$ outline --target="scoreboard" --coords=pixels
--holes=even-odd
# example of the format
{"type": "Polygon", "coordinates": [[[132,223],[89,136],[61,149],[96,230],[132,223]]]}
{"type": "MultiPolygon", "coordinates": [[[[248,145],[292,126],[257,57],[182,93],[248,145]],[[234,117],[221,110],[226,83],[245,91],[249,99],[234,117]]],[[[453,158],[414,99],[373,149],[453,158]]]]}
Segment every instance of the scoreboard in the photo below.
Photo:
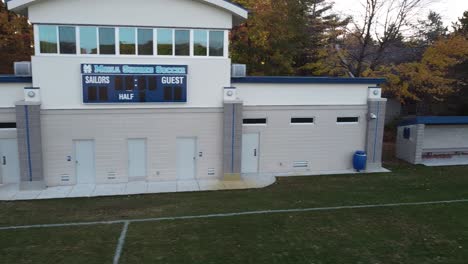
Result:
{"type": "Polygon", "coordinates": [[[118,103],[164,103],[187,102],[187,83],[188,65],[136,65],[126,64],[122,65],[108,64],[81,64],[81,68],[83,95],[83,103],[89,104],[118,103]]]}

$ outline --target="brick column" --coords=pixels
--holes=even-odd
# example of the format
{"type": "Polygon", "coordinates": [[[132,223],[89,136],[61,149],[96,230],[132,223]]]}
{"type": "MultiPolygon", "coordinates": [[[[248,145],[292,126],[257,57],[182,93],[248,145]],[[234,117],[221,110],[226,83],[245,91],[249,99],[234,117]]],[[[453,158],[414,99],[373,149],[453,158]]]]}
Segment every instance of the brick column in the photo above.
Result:
{"type": "Polygon", "coordinates": [[[243,101],[228,101],[224,103],[224,115],[223,158],[223,164],[224,180],[241,180],[241,163],[242,141],[243,101]]]}
{"type": "Polygon", "coordinates": [[[42,148],[40,110],[41,103],[20,101],[16,103],[17,134],[19,155],[20,167],[20,189],[24,190],[35,189],[44,189],[45,185],[43,171],[42,148]]]}
{"type": "Polygon", "coordinates": [[[383,98],[378,98],[374,99],[368,99],[368,122],[367,129],[366,150],[368,157],[367,166],[367,170],[374,170],[382,168],[382,158],[383,140],[385,123],[385,119],[386,105],[387,99],[383,98]]]}

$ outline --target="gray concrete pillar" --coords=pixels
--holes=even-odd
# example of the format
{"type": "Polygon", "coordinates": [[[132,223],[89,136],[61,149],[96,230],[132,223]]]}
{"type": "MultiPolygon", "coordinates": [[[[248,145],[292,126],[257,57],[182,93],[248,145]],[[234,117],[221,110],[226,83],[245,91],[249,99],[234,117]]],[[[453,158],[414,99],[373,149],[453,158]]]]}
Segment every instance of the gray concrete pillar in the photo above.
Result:
{"type": "Polygon", "coordinates": [[[40,103],[20,101],[16,103],[17,134],[20,166],[20,189],[24,190],[33,189],[44,189],[45,185],[43,171],[42,146],[41,134],[40,103]]]}
{"type": "Polygon", "coordinates": [[[368,157],[367,166],[367,170],[379,170],[382,166],[382,159],[383,141],[385,122],[386,109],[386,105],[387,99],[383,98],[374,99],[368,99],[368,122],[367,129],[366,150],[368,157]]]}
{"type": "Polygon", "coordinates": [[[242,141],[242,132],[243,110],[243,101],[228,101],[224,103],[224,120],[223,161],[224,180],[241,180],[241,163],[242,141]]]}

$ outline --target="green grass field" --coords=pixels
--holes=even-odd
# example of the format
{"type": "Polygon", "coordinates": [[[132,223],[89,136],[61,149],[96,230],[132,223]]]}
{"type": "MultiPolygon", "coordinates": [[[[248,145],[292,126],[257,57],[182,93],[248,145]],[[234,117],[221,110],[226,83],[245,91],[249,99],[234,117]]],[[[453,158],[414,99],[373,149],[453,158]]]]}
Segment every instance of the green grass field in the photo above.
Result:
{"type": "MultiPolygon", "coordinates": [[[[229,217],[138,223],[130,224],[119,263],[361,263],[468,263],[468,203],[447,204],[292,213],[238,216],[229,217]]],[[[282,178],[270,188],[253,190],[188,193],[23,202],[0,202],[0,227],[37,224],[62,223],[195,215],[263,210],[432,201],[468,199],[468,166],[433,168],[396,163],[386,164],[394,172],[385,174],[325,176],[282,178]]],[[[117,244],[122,228],[121,224],[74,227],[42,228],[15,230],[0,230],[0,263],[112,263],[117,244]]]]}

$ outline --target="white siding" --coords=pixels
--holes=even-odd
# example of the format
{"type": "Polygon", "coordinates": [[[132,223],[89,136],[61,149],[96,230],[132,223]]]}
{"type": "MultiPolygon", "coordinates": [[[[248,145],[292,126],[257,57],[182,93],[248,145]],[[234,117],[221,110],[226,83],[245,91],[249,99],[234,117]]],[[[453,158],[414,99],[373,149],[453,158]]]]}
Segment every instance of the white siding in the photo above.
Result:
{"type": "Polygon", "coordinates": [[[230,29],[232,26],[232,14],[220,8],[197,1],[189,0],[92,0],[49,0],[47,1],[38,1],[28,8],[29,18],[32,23],[52,23],[75,24],[115,25],[142,26],[177,27],[221,28],[230,29]]]}
{"type": "Polygon", "coordinates": [[[424,151],[431,150],[435,150],[440,149],[444,150],[468,149],[468,125],[444,125],[436,126],[426,125],[424,136],[424,142],[423,147],[424,151]]]}
{"type": "Polygon", "coordinates": [[[10,108],[14,107],[16,102],[22,100],[24,100],[24,89],[25,87],[29,87],[33,86],[29,83],[0,83],[0,108],[10,108]]]}
{"type": "Polygon", "coordinates": [[[107,56],[97,57],[57,56],[32,56],[33,66],[33,81],[34,87],[41,87],[42,109],[55,109],[124,108],[155,108],[218,107],[222,107],[223,99],[223,88],[230,85],[230,60],[223,58],[151,58],[115,56],[111,57],[107,56]],[[82,84],[80,67],[81,63],[112,64],[163,64],[188,65],[187,89],[188,97],[188,103],[171,103],[167,104],[161,103],[140,104],[136,103],[130,104],[86,105],[82,104],[82,84]]]}
{"type": "Polygon", "coordinates": [[[239,96],[244,102],[245,106],[257,106],[280,105],[284,106],[291,105],[366,105],[368,96],[368,85],[362,84],[255,84],[234,83],[233,85],[237,87],[239,96]]]}
{"type": "Polygon", "coordinates": [[[352,158],[355,151],[360,150],[365,150],[366,129],[367,123],[366,116],[368,107],[364,106],[344,106],[328,107],[320,106],[298,107],[245,107],[244,118],[267,118],[269,123],[265,126],[243,126],[243,133],[260,133],[260,173],[296,173],[321,174],[329,172],[341,172],[352,169],[352,158]],[[315,117],[315,125],[290,125],[290,117],[315,117]],[[358,124],[341,125],[336,123],[337,116],[357,116],[361,119],[358,124]],[[293,169],[293,162],[309,161],[310,169],[293,169]]]}
{"type": "Polygon", "coordinates": [[[68,155],[73,157],[73,140],[94,139],[96,148],[96,183],[128,182],[128,175],[127,140],[133,138],[146,139],[148,160],[148,181],[161,181],[176,180],[176,137],[197,137],[197,151],[204,153],[202,158],[197,157],[197,178],[220,178],[222,174],[222,109],[188,110],[147,110],[86,110],[74,111],[66,110],[56,111],[48,110],[41,113],[42,125],[44,172],[48,186],[76,184],[75,165],[67,160],[68,155]],[[215,176],[209,176],[207,172],[211,168],[215,168],[215,176]],[[62,177],[71,179],[69,182],[62,182],[62,177]]]}

